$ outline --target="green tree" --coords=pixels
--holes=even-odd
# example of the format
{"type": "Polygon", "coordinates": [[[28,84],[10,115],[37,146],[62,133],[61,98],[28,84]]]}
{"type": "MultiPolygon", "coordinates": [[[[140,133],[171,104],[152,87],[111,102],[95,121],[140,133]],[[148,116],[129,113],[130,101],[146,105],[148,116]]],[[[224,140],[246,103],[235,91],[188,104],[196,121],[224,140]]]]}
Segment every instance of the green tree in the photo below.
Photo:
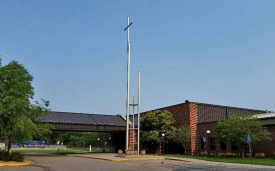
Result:
{"type": "Polygon", "coordinates": [[[51,134],[47,135],[48,136],[44,138],[47,140],[47,144],[52,145],[57,144],[58,140],[61,144],[63,141],[61,141],[62,137],[64,136],[62,131],[53,131],[51,134]]]}
{"type": "Polygon", "coordinates": [[[33,99],[34,89],[31,84],[33,77],[29,74],[28,70],[24,68],[24,66],[15,61],[11,61],[11,62],[4,66],[0,65],[0,139],[5,139],[8,145],[7,150],[10,154],[12,142],[13,141],[20,143],[25,139],[31,140],[34,137],[40,137],[50,132],[51,125],[41,123],[41,116],[46,115],[48,111],[49,102],[42,99],[42,103],[35,102],[35,104],[31,104],[30,100],[33,99]]]}
{"type": "Polygon", "coordinates": [[[155,111],[149,112],[142,118],[140,122],[141,124],[141,129],[140,127],[141,133],[141,141],[145,142],[149,142],[152,144],[158,144],[159,148],[158,147],[160,153],[161,150],[161,144],[163,140],[162,134],[164,133],[165,134],[165,138],[167,141],[172,140],[173,136],[173,132],[175,131],[176,122],[171,113],[165,110],[157,110],[155,111]]]}
{"type": "Polygon", "coordinates": [[[55,135],[57,136],[52,136],[48,139],[51,141],[48,141],[52,144],[56,143],[58,140],[61,144],[62,143],[65,145],[69,145],[72,147],[89,147],[89,145],[96,146],[104,146],[106,141],[111,141],[111,133],[105,132],[52,132],[54,133],[50,135],[55,135]]]}
{"type": "Polygon", "coordinates": [[[244,148],[247,143],[247,135],[250,135],[251,139],[251,143],[256,143],[265,140],[270,140],[270,133],[266,129],[266,128],[261,126],[260,120],[248,114],[242,114],[238,115],[234,114],[227,119],[223,121],[218,122],[218,126],[217,126],[216,130],[218,134],[218,140],[221,142],[229,142],[239,147],[240,152],[240,156],[244,157],[244,148]]]}
{"type": "Polygon", "coordinates": [[[192,136],[191,131],[191,127],[189,126],[181,126],[175,130],[173,136],[173,138],[174,142],[179,144],[184,148],[185,154],[187,154],[186,147],[187,144],[191,142],[192,136]]]}

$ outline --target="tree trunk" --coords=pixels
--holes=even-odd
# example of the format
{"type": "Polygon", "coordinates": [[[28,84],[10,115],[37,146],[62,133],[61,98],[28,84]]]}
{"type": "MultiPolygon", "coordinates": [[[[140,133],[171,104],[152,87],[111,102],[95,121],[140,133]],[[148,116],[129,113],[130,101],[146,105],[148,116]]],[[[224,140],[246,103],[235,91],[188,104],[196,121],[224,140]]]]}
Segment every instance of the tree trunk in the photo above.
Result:
{"type": "Polygon", "coordinates": [[[5,144],[5,152],[8,152],[8,141],[6,141],[5,144]]]}
{"type": "Polygon", "coordinates": [[[240,145],[238,149],[239,153],[239,157],[242,157],[241,147],[240,145]]]}
{"type": "Polygon", "coordinates": [[[246,157],[245,156],[244,144],[242,147],[242,157],[246,157]]]}
{"type": "Polygon", "coordinates": [[[158,153],[158,154],[162,154],[162,146],[160,141],[159,146],[158,150],[159,148],[158,153]]]}
{"type": "Polygon", "coordinates": [[[185,144],[183,144],[183,148],[184,148],[185,155],[187,155],[186,148],[185,144]]]}
{"type": "Polygon", "coordinates": [[[243,159],[244,157],[244,145],[241,145],[240,148],[240,155],[243,159]]]}
{"type": "Polygon", "coordinates": [[[6,140],[5,147],[5,151],[11,154],[12,140],[8,140],[7,142],[6,140]]]}

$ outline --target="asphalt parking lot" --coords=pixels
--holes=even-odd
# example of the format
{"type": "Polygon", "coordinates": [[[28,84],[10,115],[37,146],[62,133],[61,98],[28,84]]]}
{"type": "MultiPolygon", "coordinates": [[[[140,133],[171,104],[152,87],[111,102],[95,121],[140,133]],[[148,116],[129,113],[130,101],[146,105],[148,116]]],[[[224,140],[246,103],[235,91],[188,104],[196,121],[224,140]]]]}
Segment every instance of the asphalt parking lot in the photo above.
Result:
{"type": "Polygon", "coordinates": [[[16,166],[0,167],[0,171],[87,171],[125,171],[150,171],[154,170],[161,171],[180,171],[187,170],[204,171],[209,170],[213,171],[218,170],[238,171],[242,170],[261,171],[274,171],[275,167],[260,166],[233,164],[227,164],[211,162],[192,161],[164,160],[152,160],[130,161],[119,161],[121,162],[113,161],[100,160],[98,159],[84,158],[69,156],[63,155],[65,156],[56,155],[58,156],[26,156],[26,159],[32,162],[32,164],[28,166],[16,166]]]}

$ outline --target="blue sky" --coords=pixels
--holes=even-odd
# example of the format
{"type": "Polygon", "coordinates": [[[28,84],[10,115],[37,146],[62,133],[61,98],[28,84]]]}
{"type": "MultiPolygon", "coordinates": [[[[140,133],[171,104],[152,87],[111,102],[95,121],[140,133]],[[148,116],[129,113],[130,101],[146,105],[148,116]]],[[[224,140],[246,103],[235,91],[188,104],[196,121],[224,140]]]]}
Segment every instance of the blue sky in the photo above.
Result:
{"type": "Polygon", "coordinates": [[[50,101],[52,110],[57,111],[108,114],[125,114],[126,108],[127,46],[127,33],[123,31],[127,24],[127,16],[134,22],[130,29],[131,53],[131,98],[137,94],[137,70],[141,69],[141,111],[145,111],[175,104],[182,103],[186,100],[198,102],[248,108],[275,111],[275,64],[275,1],[165,1],[161,0],[149,1],[68,1],[17,1],[0,0],[0,52],[3,66],[13,59],[24,65],[34,77],[33,85],[35,89],[35,100],[42,98],[50,101]]]}

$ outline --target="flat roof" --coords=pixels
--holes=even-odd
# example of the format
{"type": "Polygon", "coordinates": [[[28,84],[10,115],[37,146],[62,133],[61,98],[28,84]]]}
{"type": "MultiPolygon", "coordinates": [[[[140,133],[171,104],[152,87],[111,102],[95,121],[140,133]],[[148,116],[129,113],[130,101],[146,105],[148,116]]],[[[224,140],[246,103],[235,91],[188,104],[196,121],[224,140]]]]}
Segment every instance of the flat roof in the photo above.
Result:
{"type": "Polygon", "coordinates": [[[274,117],[275,119],[275,113],[261,113],[263,114],[259,114],[253,115],[253,116],[259,119],[272,118],[274,117]]]}

